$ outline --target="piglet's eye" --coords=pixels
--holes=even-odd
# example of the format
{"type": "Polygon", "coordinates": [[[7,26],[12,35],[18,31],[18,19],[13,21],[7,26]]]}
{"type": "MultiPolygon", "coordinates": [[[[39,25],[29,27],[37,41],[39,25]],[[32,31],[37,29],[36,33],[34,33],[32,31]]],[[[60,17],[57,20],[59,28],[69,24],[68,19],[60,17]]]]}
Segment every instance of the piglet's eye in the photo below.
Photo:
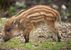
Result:
{"type": "Polygon", "coordinates": [[[10,32],[12,28],[8,28],[6,31],[10,32]]]}

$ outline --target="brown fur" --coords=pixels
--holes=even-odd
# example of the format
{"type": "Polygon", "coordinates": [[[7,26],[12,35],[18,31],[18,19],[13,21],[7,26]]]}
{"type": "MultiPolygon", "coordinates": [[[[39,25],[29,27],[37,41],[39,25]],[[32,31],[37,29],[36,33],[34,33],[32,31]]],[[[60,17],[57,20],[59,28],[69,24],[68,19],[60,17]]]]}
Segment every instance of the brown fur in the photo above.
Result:
{"type": "Polygon", "coordinates": [[[25,38],[25,42],[29,42],[29,34],[31,30],[32,30],[34,26],[37,26],[35,25],[42,21],[43,22],[47,23],[52,31],[54,32],[57,37],[58,40],[56,41],[60,41],[60,37],[58,33],[58,31],[55,27],[55,21],[56,23],[59,19],[60,15],[57,11],[52,8],[48,6],[42,5],[39,5],[35,6],[19,14],[18,16],[10,18],[7,22],[4,27],[4,31],[5,35],[4,38],[6,41],[10,39],[16,35],[23,34],[24,38],[25,38]]]}

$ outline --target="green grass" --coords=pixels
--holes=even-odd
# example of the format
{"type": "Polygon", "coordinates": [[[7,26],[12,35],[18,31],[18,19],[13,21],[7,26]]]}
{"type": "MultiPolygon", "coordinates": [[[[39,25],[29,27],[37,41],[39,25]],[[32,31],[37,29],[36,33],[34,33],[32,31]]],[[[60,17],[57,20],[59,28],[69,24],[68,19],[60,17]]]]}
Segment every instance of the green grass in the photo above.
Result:
{"type": "Polygon", "coordinates": [[[0,48],[18,48],[31,50],[48,50],[46,49],[51,50],[61,50],[61,48],[67,47],[71,48],[71,41],[65,42],[46,42],[38,43],[38,45],[33,45],[31,42],[27,43],[26,44],[21,42],[20,39],[16,38],[12,38],[14,39],[9,40],[11,41],[5,42],[4,43],[0,45],[0,48]]]}

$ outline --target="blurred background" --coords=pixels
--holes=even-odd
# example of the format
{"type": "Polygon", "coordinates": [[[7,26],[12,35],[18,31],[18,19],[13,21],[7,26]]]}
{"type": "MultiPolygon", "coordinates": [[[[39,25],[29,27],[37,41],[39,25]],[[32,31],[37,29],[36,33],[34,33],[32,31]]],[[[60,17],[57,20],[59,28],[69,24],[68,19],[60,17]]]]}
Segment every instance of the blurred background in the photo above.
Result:
{"type": "Polygon", "coordinates": [[[43,5],[41,4],[45,5],[49,5],[56,9],[60,12],[62,20],[62,21],[66,22],[64,21],[68,22],[71,22],[70,18],[71,20],[71,9],[70,11],[71,7],[71,0],[0,0],[0,17],[3,18],[3,17],[7,18],[12,16],[19,12],[21,10],[25,10],[35,5],[39,5],[39,4],[43,5]]]}

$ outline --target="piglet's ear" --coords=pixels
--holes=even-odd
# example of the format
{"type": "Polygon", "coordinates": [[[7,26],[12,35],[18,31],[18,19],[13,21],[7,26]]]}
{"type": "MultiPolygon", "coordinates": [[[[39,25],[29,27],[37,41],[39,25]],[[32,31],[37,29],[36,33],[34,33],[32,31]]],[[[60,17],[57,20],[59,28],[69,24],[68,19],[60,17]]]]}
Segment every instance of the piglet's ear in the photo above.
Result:
{"type": "Polygon", "coordinates": [[[15,27],[18,27],[20,25],[16,24],[15,23],[15,27]]]}
{"type": "Polygon", "coordinates": [[[14,19],[13,24],[16,24],[16,20],[15,21],[14,19]]]}
{"type": "Polygon", "coordinates": [[[17,27],[20,25],[20,21],[16,20],[14,20],[13,24],[17,27]]]}
{"type": "Polygon", "coordinates": [[[18,22],[17,20],[14,20],[13,23],[14,24],[16,25],[18,22]]]}

